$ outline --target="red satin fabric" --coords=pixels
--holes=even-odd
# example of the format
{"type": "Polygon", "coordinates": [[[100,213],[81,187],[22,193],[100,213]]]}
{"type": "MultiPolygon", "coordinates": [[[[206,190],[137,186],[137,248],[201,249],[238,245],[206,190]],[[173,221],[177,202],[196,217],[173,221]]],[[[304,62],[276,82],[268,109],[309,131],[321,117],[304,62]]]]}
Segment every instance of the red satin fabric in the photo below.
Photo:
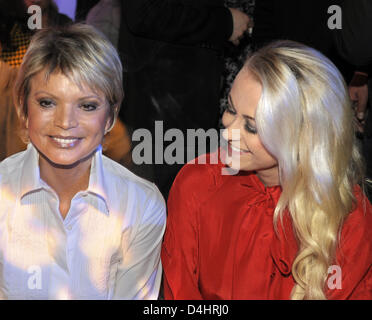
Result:
{"type": "MultiPolygon", "coordinates": [[[[207,155],[206,164],[188,164],[181,170],[172,187],[168,201],[168,221],[162,251],[162,260],[164,271],[164,299],[288,299],[295,283],[291,273],[291,267],[297,251],[297,244],[292,228],[290,218],[286,213],[282,225],[278,219],[278,235],[273,229],[273,212],[281,193],[281,186],[265,187],[254,173],[249,173],[232,176],[221,175],[222,163],[211,165],[207,155]]],[[[341,246],[336,257],[342,271],[342,289],[327,290],[328,299],[372,299],[372,210],[370,204],[357,188],[358,206],[347,219],[342,231],[341,246]],[[362,200],[365,200],[366,212],[363,211],[362,200]]]]}

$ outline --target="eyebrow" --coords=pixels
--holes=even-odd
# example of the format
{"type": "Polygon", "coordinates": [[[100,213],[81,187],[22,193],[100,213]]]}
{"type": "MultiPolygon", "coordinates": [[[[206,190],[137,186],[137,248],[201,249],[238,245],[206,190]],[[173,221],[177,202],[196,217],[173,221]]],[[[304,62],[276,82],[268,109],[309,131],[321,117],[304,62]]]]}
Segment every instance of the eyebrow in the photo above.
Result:
{"type": "MultiPolygon", "coordinates": [[[[236,110],[236,109],[234,105],[230,94],[228,96],[228,101],[230,105],[234,110],[235,112],[236,110]]],[[[244,119],[245,118],[247,120],[251,120],[255,121],[255,118],[247,115],[242,115],[244,119]]]]}
{"type": "Polygon", "coordinates": [[[45,94],[51,96],[52,96],[52,97],[57,99],[57,97],[50,93],[45,91],[37,91],[33,94],[35,95],[40,94],[45,94]]]}
{"type": "MultiPolygon", "coordinates": [[[[88,95],[90,96],[85,96],[81,98],[77,99],[80,101],[93,98],[97,99],[101,102],[102,102],[101,98],[99,96],[95,95],[88,95]]],[[[57,100],[58,100],[58,97],[57,97],[51,93],[44,91],[38,91],[34,93],[34,95],[41,94],[45,94],[50,96],[57,100]]]]}

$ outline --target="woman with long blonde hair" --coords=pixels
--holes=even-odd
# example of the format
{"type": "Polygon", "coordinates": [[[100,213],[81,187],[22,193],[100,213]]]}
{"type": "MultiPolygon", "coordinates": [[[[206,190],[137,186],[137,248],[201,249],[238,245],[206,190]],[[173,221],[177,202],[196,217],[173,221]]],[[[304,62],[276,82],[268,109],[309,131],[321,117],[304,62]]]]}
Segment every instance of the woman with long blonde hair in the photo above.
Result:
{"type": "Polygon", "coordinates": [[[168,223],[162,250],[162,261],[164,269],[164,291],[166,299],[372,299],[372,209],[360,186],[363,174],[363,165],[354,136],[352,108],[342,76],[333,64],[319,52],[303,45],[288,41],[279,41],[268,45],[251,55],[235,80],[229,96],[229,105],[222,118],[226,148],[220,147],[219,164],[213,164],[216,154],[206,155],[207,164],[187,164],[181,171],[175,181],[168,200],[168,223]],[[226,175],[224,170],[226,165],[239,173],[226,175]]]}

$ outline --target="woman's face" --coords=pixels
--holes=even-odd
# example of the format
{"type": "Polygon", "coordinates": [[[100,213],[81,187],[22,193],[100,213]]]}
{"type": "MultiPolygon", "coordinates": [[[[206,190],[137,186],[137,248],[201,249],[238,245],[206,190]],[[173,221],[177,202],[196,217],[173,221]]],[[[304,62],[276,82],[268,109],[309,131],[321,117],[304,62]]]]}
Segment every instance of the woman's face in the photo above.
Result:
{"type": "Polygon", "coordinates": [[[234,169],[250,171],[256,171],[257,175],[266,186],[279,184],[278,166],[277,161],[266,149],[262,144],[258,135],[255,120],[255,116],[258,103],[261,96],[262,88],[261,84],[252,75],[247,69],[242,69],[234,81],[229,97],[229,106],[223,115],[222,122],[225,128],[224,137],[228,143],[228,150],[232,160],[229,165],[234,169]]]}
{"type": "Polygon", "coordinates": [[[102,143],[105,131],[109,129],[111,121],[109,106],[103,94],[95,92],[88,87],[84,86],[80,88],[72,81],[67,77],[61,73],[54,72],[46,82],[44,77],[45,73],[43,70],[31,79],[30,92],[27,99],[28,115],[26,125],[30,140],[40,153],[51,162],[57,165],[68,166],[75,165],[84,160],[89,159],[98,146],[102,143]]]}

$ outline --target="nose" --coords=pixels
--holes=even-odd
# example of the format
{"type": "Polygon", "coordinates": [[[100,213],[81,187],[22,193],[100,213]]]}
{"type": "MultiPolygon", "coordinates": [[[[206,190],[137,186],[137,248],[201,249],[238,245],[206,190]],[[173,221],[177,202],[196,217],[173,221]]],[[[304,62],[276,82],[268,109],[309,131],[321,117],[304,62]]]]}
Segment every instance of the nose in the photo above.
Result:
{"type": "Polygon", "coordinates": [[[77,127],[78,123],[74,107],[72,105],[64,104],[63,105],[59,105],[56,109],[56,111],[54,117],[54,124],[58,127],[63,128],[61,129],[68,130],[77,127]]]}

